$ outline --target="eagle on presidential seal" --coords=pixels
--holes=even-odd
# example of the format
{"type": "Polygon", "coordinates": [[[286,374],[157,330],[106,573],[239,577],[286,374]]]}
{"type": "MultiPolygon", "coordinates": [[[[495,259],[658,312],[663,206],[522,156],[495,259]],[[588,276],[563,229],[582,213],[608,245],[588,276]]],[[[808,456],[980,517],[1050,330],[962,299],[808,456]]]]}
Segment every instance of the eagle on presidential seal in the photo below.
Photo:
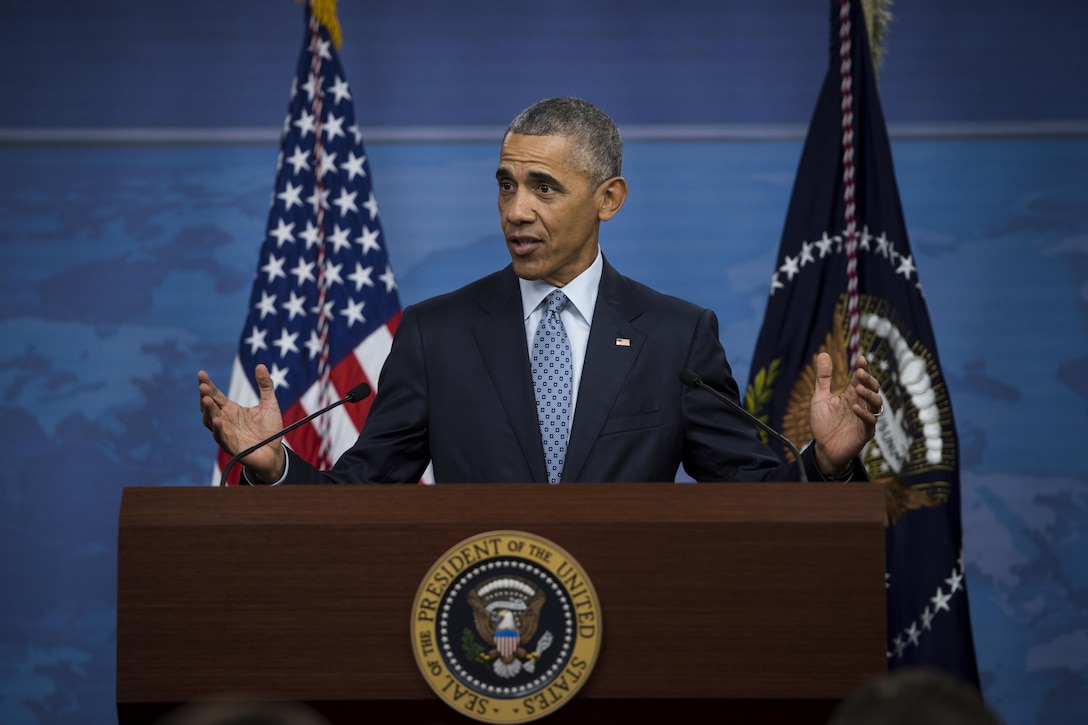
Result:
{"type": "Polygon", "coordinates": [[[523,670],[532,673],[541,655],[551,644],[553,637],[550,632],[544,632],[532,652],[527,647],[535,635],[540,622],[540,614],[546,600],[544,592],[522,579],[511,577],[501,577],[487,581],[468,592],[466,599],[472,610],[476,632],[489,649],[482,648],[473,659],[477,662],[491,662],[495,674],[503,678],[512,678],[523,670]]]}
{"type": "MultiPolygon", "coordinates": [[[[887,470],[887,465],[881,465],[883,475],[874,476],[873,482],[883,486],[885,493],[885,525],[893,525],[909,510],[939,506],[945,498],[923,486],[911,486],[904,480],[907,470],[887,470]]],[[[792,387],[782,423],[783,433],[792,441],[812,440],[809,412],[810,400],[816,385],[815,363],[811,362],[801,368],[792,387]]],[[[852,375],[847,355],[843,305],[839,304],[834,308],[832,328],[817,351],[830,353],[833,362],[832,393],[839,394],[849,386],[852,375]]],[[[882,396],[892,413],[882,424],[897,429],[905,428],[907,424],[900,412],[904,406],[896,405],[887,397],[893,387],[882,381],[882,396]]],[[[904,466],[909,468],[914,458],[907,432],[898,430],[892,430],[904,451],[904,466]]],[[[880,456],[880,447],[875,439],[867,446],[865,456],[867,465],[880,456]]],[[[876,366],[877,361],[870,356],[870,364],[876,366]]],[[[881,377],[881,372],[874,367],[874,373],[881,377]]],[[[871,305],[873,301],[865,298],[866,303],[871,305]]]]}

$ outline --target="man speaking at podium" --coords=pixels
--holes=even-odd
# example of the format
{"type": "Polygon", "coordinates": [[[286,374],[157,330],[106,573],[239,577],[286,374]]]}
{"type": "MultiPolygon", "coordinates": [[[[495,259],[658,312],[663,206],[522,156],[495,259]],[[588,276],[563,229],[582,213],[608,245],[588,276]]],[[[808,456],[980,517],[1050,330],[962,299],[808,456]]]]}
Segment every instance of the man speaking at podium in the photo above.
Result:
{"type": "MultiPolygon", "coordinates": [[[[697,481],[800,480],[800,464],[812,480],[847,480],[865,475],[854,461],[875,430],[876,418],[882,410],[878,384],[861,357],[852,383],[840,394],[831,394],[831,357],[821,353],[809,416],[814,439],[797,461],[784,465],[764,443],[753,425],[725,407],[713,394],[680,383],[680,371],[693,370],[707,385],[736,399],[739,394],[719,338],[714,312],[657,292],[621,275],[605,259],[598,245],[599,228],[622,208],[628,192],[622,172],[622,141],[615,123],[595,105],[570,97],[539,101],[516,117],[503,136],[496,174],[500,219],[512,264],[461,289],[405,308],[382,372],[376,396],[359,439],[329,471],[319,472],[276,440],[243,458],[250,483],[318,483],[417,482],[431,461],[436,482],[538,482],[673,481],[680,465],[697,481]]],[[[219,445],[233,455],[277,433],[283,424],[269,371],[258,365],[255,375],[260,392],[259,405],[245,409],[227,398],[202,370],[198,375],[201,413],[219,445]]]]}

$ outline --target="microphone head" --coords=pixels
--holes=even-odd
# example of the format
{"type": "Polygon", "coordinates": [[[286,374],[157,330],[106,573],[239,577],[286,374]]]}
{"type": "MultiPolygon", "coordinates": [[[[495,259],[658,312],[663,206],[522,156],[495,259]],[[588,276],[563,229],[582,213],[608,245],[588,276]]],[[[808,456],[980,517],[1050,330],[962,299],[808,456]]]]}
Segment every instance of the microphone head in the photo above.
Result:
{"type": "Polygon", "coordinates": [[[364,381],[352,388],[345,397],[348,403],[355,403],[368,397],[371,393],[371,389],[367,382],[364,381]]]}
{"type": "Polygon", "coordinates": [[[680,372],[679,377],[680,381],[685,385],[690,386],[695,386],[701,382],[701,378],[693,371],[689,369],[685,369],[680,372]]]}

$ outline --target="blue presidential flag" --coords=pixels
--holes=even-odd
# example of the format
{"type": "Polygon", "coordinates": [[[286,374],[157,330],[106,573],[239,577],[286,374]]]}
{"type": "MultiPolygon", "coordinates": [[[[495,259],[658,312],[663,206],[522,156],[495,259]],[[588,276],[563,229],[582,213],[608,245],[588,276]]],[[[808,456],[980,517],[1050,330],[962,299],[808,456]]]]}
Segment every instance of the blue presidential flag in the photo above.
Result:
{"type": "MultiPolygon", "coordinates": [[[[368,161],[355,115],[352,94],[336,52],[339,36],[333,2],[306,2],[306,29],[283,130],[270,212],[228,395],[244,407],[254,405],[259,398],[252,371],[259,362],[267,365],[287,425],[343,397],[355,385],[366,380],[374,390],[401,314],[395,277],[390,265],[368,161]]],[[[317,467],[327,467],[356,440],[370,406],[369,398],[355,405],[340,407],[287,435],[287,444],[317,467]]],[[[212,480],[217,483],[228,456],[221,451],[212,480]]],[[[234,468],[231,483],[237,482],[239,468],[234,468]]]]}
{"type": "Polygon", "coordinates": [[[978,678],[971,630],[962,549],[958,442],[951,404],[899,198],[890,148],[876,86],[865,23],[858,0],[832,0],[832,29],[830,65],[807,136],[770,285],[768,305],[751,366],[745,404],[752,413],[782,431],[799,447],[809,443],[808,401],[815,386],[814,355],[828,351],[835,364],[834,390],[847,386],[856,356],[863,353],[881,382],[885,411],[862,458],[870,477],[886,489],[888,667],[926,666],[939,668],[977,686],[978,678]]]}

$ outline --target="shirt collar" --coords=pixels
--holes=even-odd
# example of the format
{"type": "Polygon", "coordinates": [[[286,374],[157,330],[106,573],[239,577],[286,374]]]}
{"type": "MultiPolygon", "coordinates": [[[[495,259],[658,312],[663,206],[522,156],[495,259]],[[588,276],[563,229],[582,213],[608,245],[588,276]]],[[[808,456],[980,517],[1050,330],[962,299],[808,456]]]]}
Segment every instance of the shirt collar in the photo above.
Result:
{"type": "MultiPolygon", "coordinates": [[[[575,310],[589,324],[592,320],[603,270],[603,256],[599,247],[594,263],[562,288],[575,310]]],[[[557,287],[542,280],[526,280],[518,278],[523,305],[523,319],[527,320],[532,313],[543,301],[557,287]]]]}

